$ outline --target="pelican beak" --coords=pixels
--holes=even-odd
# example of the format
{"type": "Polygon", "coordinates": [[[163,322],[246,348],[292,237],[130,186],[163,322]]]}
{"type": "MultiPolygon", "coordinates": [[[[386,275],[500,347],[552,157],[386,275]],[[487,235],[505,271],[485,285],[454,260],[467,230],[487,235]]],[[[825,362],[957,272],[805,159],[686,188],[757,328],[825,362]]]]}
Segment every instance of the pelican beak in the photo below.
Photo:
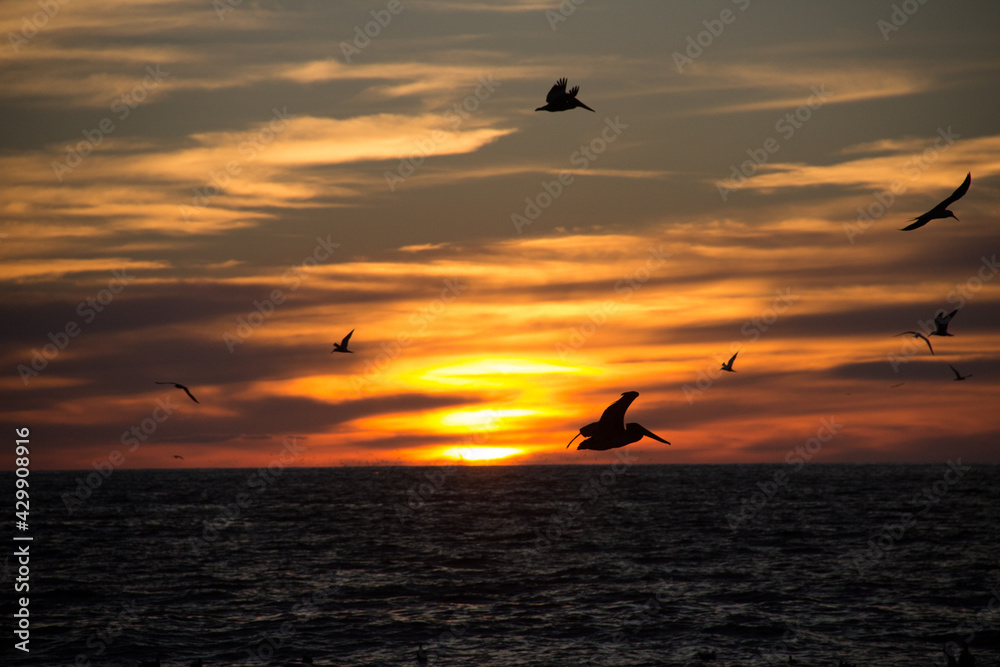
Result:
{"type": "Polygon", "coordinates": [[[639,430],[640,429],[644,436],[649,437],[663,443],[670,445],[671,443],[665,440],[648,430],[643,427],[639,426],[639,430]]]}

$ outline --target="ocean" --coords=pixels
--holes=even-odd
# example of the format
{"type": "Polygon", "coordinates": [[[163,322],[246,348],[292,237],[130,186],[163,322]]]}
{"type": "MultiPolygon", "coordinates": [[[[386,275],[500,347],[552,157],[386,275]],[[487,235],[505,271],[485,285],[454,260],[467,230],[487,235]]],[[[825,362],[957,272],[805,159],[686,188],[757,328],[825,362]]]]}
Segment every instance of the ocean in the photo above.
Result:
{"type": "MultiPolygon", "coordinates": [[[[427,651],[427,665],[827,665],[944,666],[944,649],[966,642],[979,667],[1000,665],[1000,466],[950,461],[925,465],[636,465],[625,450],[607,452],[607,464],[582,466],[485,466],[111,471],[31,472],[30,593],[12,593],[19,566],[10,547],[4,559],[5,623],[12,628],[14,599],[30,596],[30,654],[18,651],[8,630],[3,664],[128,666],[159,658],[163,665],[324,665],[357,666],[416,665],[418,646],[427,651]]],[[[7,498],[13,498],[13,473],[2,475],[7,498]]]]}

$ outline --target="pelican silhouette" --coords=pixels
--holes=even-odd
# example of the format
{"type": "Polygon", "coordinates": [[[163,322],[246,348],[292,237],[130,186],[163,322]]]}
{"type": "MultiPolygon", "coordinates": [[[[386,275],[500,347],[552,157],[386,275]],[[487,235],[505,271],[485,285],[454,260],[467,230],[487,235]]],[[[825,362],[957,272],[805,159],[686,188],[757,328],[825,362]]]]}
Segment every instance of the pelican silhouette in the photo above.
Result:
{"type": "Polygon", "coordinates": [[[909,334],[916,338],[920,338],[924,340],[928,346],[933,356],[934,352],[929,340],[926,336],[919,332],[915,331],[906,331],[895,335],[896,337],[909,334]]]}
{"type": "Polygon", "coordinates": [[[728,362],[723,363],[721,366],[721,370],[731,372],[736,372],[732,367],[738,353],[737,352],[730,358],[728,362]]]}
{"type": "Polygon", "coordinates": [[[624,424],[624,415],[630,405],[640,393],[633,391],[621,393],[621,397],[607,408],[602,415],[599,422],[589,424],[581,428],[579,433],[567,444],[566,449],[582,434],[585,438],[578,446],[578,450],[593,450],[602,451],[622,447],[638,441],[643,437],[649,437],[669,445],[670,443],[649,431],[637,423],[624,424]]]}
{"type": "Polygon", "coordinates": [[[969,377],[972,377],[972,374],[966,375],[961,375],[958,370],[954,368],[954,366],[949,365],[949,366],[955,375],[954,381],[962,381],[969,377]]]}
{"type": "Polygon", "coordinates": [[[181,384],[172,382],[162,382],[156,381],[155,383],[157,384],[172,385],[176,388],[184,390],[187,394],[194,402],[199,403],[199,402],[193,395],[187,387],[181,384]]]}
{"type": "Polygon", "coordinates": [[[953,334],[948,333],[947,329],[951,319],[957,314],[958,310],[957,308],[947,315],[945,315],[944,311],[940,311],[934,318],[935,330],[927,335],[948,336],[953,336],[953,334]]]}
{"type": "Polygon", "coordinates": [[[969,189],[971,182],[971,171],[960,186],[947,198],[925,213],[913,219],[913,223],[901,229],[901,231],[909,231],[923,226],[932,220],[937,219],[952,218],[959,219],[947,208],[953,203],[966,194],[969,189]]]}
{"type": "Polygon", "coordinates": [[[331,354],[335,352],[353,353],[353,350],[348,350],[348,343],[351,337],[354,332],[353,328],[352,331],[344,337],[340,343],[334,343],[334,348],[331,352],[331,354]]]}
{"type": "Polygon", "coordinates": [[[568,81],[565,77],[557,80],[556,84],[552,87],[547,95],[545,105],[536,109],[536,111],[546,111],[553,112],[569,110],[577,107],[581,107],[594,112],[594,110],[577,99],[576,96],[579,90],[579,86],[575,86],[568,91],[566,89],[568,81]]]}

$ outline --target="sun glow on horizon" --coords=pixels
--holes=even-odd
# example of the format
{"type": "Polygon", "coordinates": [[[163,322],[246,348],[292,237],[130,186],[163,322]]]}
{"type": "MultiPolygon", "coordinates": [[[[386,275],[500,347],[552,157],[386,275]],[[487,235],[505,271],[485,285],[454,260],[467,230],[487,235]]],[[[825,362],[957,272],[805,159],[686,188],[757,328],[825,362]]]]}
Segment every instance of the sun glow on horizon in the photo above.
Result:
{"type": "Polygon", "coordinates": [[[492,460],[504,458],[522,453],[524,451],[518,448],[486,447],[471,446],[465,447],[451,448],[443,452],[443,455],[453,458],[471,461],[492,460]]]}

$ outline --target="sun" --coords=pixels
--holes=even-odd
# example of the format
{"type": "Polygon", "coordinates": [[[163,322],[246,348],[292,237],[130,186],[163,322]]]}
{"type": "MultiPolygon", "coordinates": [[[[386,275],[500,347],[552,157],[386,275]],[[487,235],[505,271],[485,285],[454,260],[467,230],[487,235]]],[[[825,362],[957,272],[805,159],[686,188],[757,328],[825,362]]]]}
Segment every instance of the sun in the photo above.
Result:
{"type": "Polygon", "coordinates": [[[499,459],[515,455],[521,453],[523,450],[516,448],[488,447],[470,446],[453,448],[444,451],[442,455],[457,459],[462,459],[470,461],[489,460],[499,459]]]}

